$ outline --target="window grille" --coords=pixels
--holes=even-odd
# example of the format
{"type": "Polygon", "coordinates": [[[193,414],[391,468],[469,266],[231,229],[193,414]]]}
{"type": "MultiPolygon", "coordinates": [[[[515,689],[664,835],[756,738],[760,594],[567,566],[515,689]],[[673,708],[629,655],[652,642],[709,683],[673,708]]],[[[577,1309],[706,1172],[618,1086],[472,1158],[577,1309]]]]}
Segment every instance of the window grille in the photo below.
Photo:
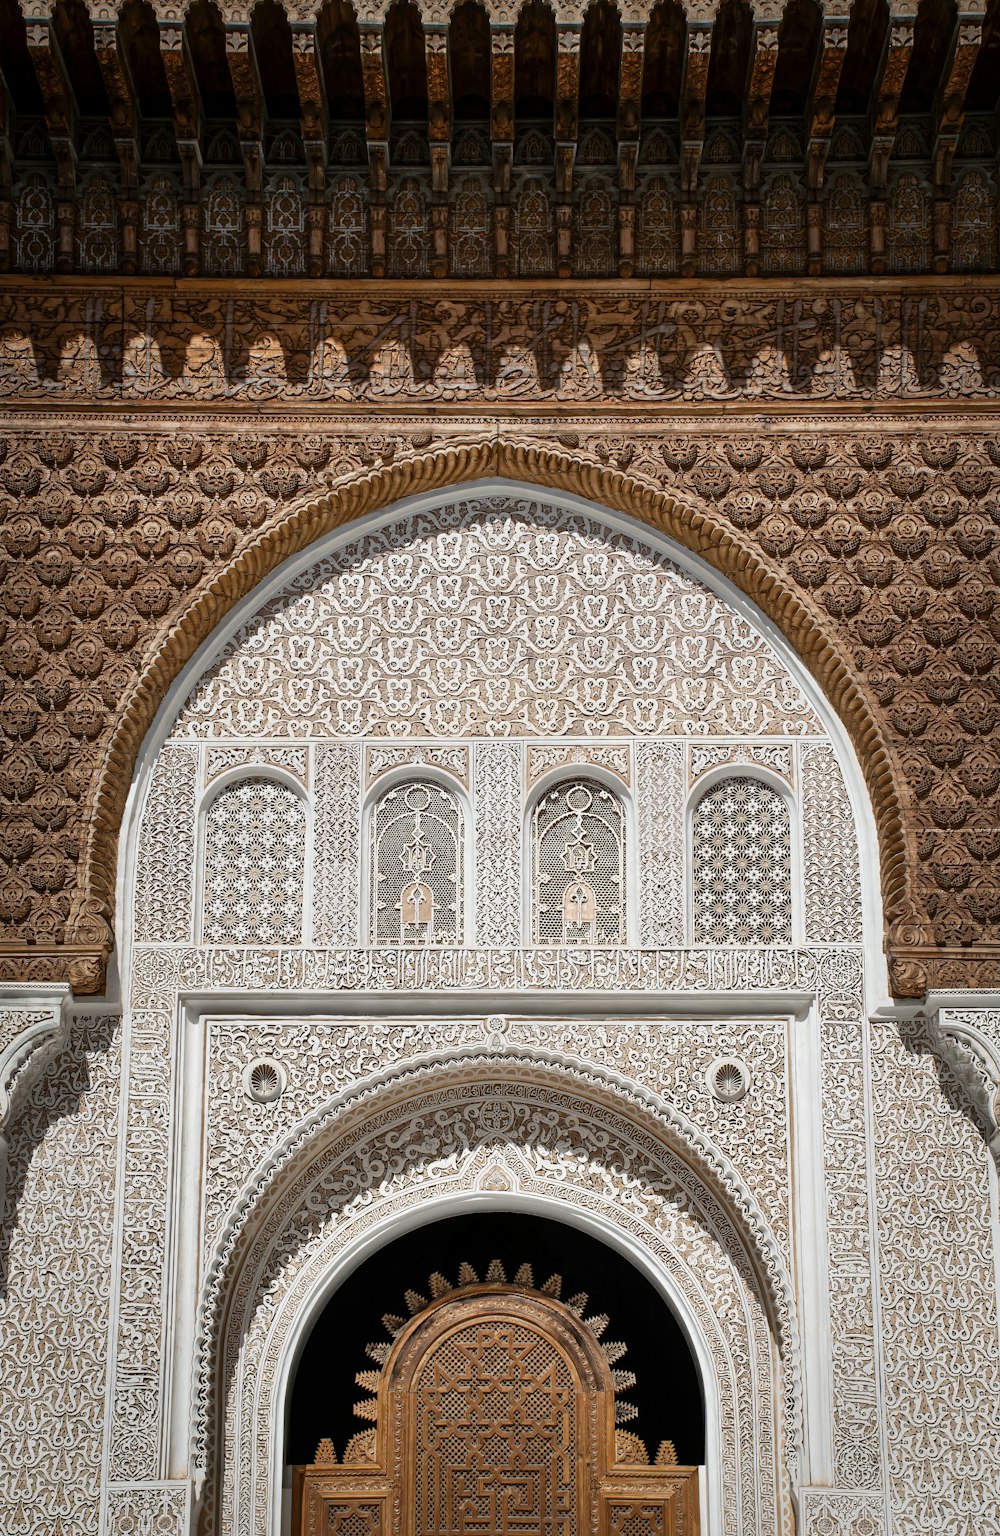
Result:
{"type": "Polygon", "coordinates": [[[577,275],[588,276],[606,276],[617,271],[618,260],[617,241],[618,210],[617,201],[606,178],[583,175],[575,204],[574,221],[574,262],[577,275]]]}
{"type": "Polygon", "coordinates": [[[83,184],[78,195],[75,242],[77,266],[82,272],[109,272],[116,270],[118,259],[118,207],[111,181],[104,175],[94,175],[83,184]]]}
{"type": "Polygon", "coordinates": [[[201,253],[203,269],[209,275],[238,275],[242,273],[244,254],[244,201],[242,188],[233,176],[223,175],[215,178],[208,187],[203,204],[203,236],[201,253]]]}
{"type": "Polygon", "coordinates": [[[203,940],[210,944],[289,944],[302,942],[306,815],[301,798],[289,787],[265,778],[240,779],[222,790],[212,803],[206,816],[203,912],[203,940]]]}
{"type": "Polygon", "coordinates": [[[301,178],[290,173],[270,177],[265,187],[264,208],[263,249],[265,270],[271,275],[298,276],[305,273],[306,227],[306,202],[301,178]]]}
{"type": "Polygon", "coordinates": [[[392,195],[389,207],[388,236],[388,260],[391,276],[426,276],[429,271],[429,257],[432,239],[430,221],[430,210],[423,181],[415,176],[404,176],[399,181],[392,195]]]}
{"type": "Polygon", "coordinates": [[[541,797],[534,810],[532,830],[532,939],[535,944],[620,944],[625,942],[625,810],[617,795],[594,780],[574,780],[558,784],[541,797]]]}
{"type": "Polygon", "coordinates": [[[451,210],[450,233],[451,267],[452,275],[465,277],[490,275],[494,245],[493,232],[493,217],[487,178],[471,174],[467,174],[456,180],[455,192],[451,210]]]}
{"type": "Polygon", "coordinates": [[[646,180],[639,199],[637,213],[636,255],[637,271],[643,273],[669,274],[679,272],[679,235],[677,217],[677,201],[666,178],[657,176],[646,180]]]}
{"type": "Polygon", "coordinates": [[[726,778],[704,794],[695,809],[693,828],[694,943],[714,945],[781,944],[792,940],[791,881],[791,830],[787,804],[780,793],[753,777],[726,778]]]}
{"type": "Polygon", "coordinates": [[[176,186],[171,176],[163,173],[151,176],[145,186],[141,204],[141,245],[142,271],[148,273],[175,273],[180,271],[182,241],[180,211],[176,186]]]}
{"type": "Polygon", "coordinates": [[[458,944],[462,942],[463,882],[463,818],[456,796],[434,782],[413,781],[390,788],[379,800],[371,820],[371,897],[370,932],[374,944],[458,944]]]}
{"type": "Polygon", "coordinates": [[[55,257],[55,211],[52,193],[42,175],[31,175],[25,180],[18,193],[15,205],[15,262],[18,269],[28,272],[47,272],[52,270],[55,257]]]}
{"type": "Polygon", "coordinates": [[[335,178],[330,186],[328,227],[326,245],[327,266],[332,276],[365,276],[369,270],[370,240],[367,208],[361,182],[352,176],[342,175],[335,178]]]}

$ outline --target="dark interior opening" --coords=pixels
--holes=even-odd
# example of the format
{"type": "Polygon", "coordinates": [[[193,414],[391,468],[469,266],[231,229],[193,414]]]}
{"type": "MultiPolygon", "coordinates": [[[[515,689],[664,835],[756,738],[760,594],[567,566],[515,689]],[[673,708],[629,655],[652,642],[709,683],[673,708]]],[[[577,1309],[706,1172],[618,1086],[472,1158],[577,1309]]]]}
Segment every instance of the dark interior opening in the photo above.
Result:
{"type": "Polygon", "coordinates": [[[531,1263],[538,1288],[554,1273],[562,1275],[564,1301],[582,1290],[589,1296],[584,1316],[605,1313],[610,1319],[602,1340],[623,1340],[628,1351],[615,1366],[635,1372],[637,1382],[624,1396],[638,1407],[638,1417],[622,1426],[644,1440],[652,1457],[663,1439],[673,1440],[681,1465],[698,1465],[704,1461],[704,1413],[698,1369],[677,1319],[647,1278],[626,1257],[586,1232],[556,1221],[512,1212],[475,1213],[430,1224],[404,1234],[372,1255],[343,1282],[318,1318],[304,1346],[292,1385],[285,1460],[298,1464],[312,1462],[320,1438],[330,1437],[340,1458],[350,1437],[368,1426],[352,1413],[360,1394],[354,1373],[374,1366],[364,1351],[368,1342],[386,1342],[390,1337],[381,1321],[385,1313],[406,1317],[405,1290],[428,1296],[428,1276],[436,1270],[455,1284],[460,1264],[469,1263],[482,1280],[491,1260],[500,1259],[510,1280],[522,1264],[531,1263]]]}

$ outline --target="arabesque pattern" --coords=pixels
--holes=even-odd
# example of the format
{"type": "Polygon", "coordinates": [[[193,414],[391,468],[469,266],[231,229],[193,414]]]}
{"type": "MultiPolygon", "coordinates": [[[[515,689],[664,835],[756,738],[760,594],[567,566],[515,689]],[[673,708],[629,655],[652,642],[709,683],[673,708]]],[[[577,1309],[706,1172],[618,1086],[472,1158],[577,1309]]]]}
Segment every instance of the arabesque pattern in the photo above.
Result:
{"type": "MultiPolygon", "coordinates": [[[[616,480],[604,468],[624,465],[637,487],[663,487],[695,509],[730,560],[758,561],[784,585],[774,590],[798,593],[819,639],[851,674],[865,678],[866,698],[907,798],[913,853],[893,866],[910,884],[906,903],[894,909],[897,988],[921,991],[932,973],[942,985],[989,979],[996,972],[987,937],[1000,897],[989,818],[1000,781],[1000,762],[989,738],[996,722],[993,545],[997,445],[982,425],[909,434],[901,427],[877,437],[846,424],[822,436],[778,426],[746,434],[631,424],[628,436],[582,421],[573,428],[573,460],[611,492],[616,480]]],[[[361,483],[373,462],[399,487],[427,461],[412,423],[381,421],[379,434],[343,428],[321,441],[312,430],[224,433],[211,439],[179,431],[162,438],[132,429],[42,432],[28,423],[0,466],[9,569],[5,601],[12,628],[0,656],[9,684],[0,719],[8,744],[0,785],[8,805],[2,851],[12,871],[4,883],[3,915],[9,939],[32,947],[3,965],[39,979],[72,970],[78,986],[99,986],[108,907],[81,847],[102,755],[121,728],[119,709],[146,660],[157,656],[163,624],[182,619],[218,561],[231,560],[276,522],[283,506],[313,487],[333,451],[346,484],[361,483]],[[68,934],[90,950],[60,959],[60,945],[68,934]]],[[[430,437],[445,461],[460,428],[441,423],[430,437]]],[[[523,426],[521,440],[549,453],[551,431],[523,426]]],[[[102,792],[124,800],[124,786],[112,776],[102,792]]],[[[101,826],[115,825],[110,801],[101,826]]]]}

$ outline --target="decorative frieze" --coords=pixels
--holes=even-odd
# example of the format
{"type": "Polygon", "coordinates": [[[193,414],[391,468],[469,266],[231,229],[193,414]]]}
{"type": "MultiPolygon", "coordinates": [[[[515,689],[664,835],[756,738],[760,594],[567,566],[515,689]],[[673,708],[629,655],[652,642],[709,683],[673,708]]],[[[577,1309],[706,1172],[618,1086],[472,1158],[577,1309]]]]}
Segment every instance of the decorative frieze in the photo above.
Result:
{"type": "Polygon", "coordinates": [[[179,990],[335,992],[541,991],[671,996],[676,993],[819,995],[831,1017],[856,1017],[861,1005],[862,953],[860,947],[802,948],[741,946],[726,948],[648,949],[571,944],[520,949],[425,947],[279,948],[136,949],[134,971],[140,989],[162,985],[162,978],[174,977],[179,990]]]}
{"type": "Polygon", "coordinates": [[[7,399],[53,406],[60,400],[183,408],[207,401],[280,409],[318,402],[350,413],[362,407],[551,405],[645,403],[659,405],[856,404],[1000,400],[1000,292],[995,281],[981,279],[974,288],[933,282],[918,292],[864,283],[855,290],[734,286],[722,302],[707,305],[696,293],[652,294],[644,287],[591,297],[557,286],[534,295],[442,292],[418,288],[400,295],[338,285],[319,298],[277,286],[261,293],[149,284],[145,287],[0,283],[0,391],[7,399]]]}

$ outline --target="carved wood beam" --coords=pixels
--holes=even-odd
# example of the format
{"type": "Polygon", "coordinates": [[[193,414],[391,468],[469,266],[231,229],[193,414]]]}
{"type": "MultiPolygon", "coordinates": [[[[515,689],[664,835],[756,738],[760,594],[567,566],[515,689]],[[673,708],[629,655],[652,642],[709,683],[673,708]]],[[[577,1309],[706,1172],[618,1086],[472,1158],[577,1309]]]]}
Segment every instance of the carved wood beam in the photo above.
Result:
{"type": "Polygon", "coordinates": [[[935,127],[933,154],[935,189],[939,197],[944,196],[950,184],[953,161],[965,116],[965,105],[969,82],[979,54],[983,38],[984,7],[967,4],[960,10],[953,39],[949,62],[943,74],[935,102],[933,115],[935,127]]]}
{"type": "Polygon", "coordinates": [[[371,272],[374,278],[384,277],[386,272],[386,201],[388,178],[391,113],[383,29],[380,25],[365,25],[359,28],[365,105],[365,126],[369,165],[371,272]]]}
{"type": "Polygon", "coordinates": [[[806,109],[807,144],[806,163],[807,185],[813,193],[822,190],[825,168],[835,121],[836,99],[847,48],[849,7],[845,0],[828,8],[824,16],[819,52],[806,109]]]}
{"type": "Polygon", "coordinates": [[[449,217],[448,190],[453,123],[452,103],[447,24],[429,24],[424,27],[428,101],[428,136],[432,178],[432,205],[431,209],[433,244],[431,263],[431,275],[441,279],[448,274],[448,225],[449,217]]]}
{"type": "Polygon", "coordinates": [[[680,107],[681,147],[680,151],[681,225],[681,271],[683,276],[694,276],[697,265],[697,207],[695,202],[705,133],[705,102],[715,16],[707,4],[691,5],[688,13],[684,65],[680,107]]]}
{"type": "Polygon", "coordinates": [[[226,22],[225,27],[226,56],[236,101],[237,117],[236,127],[244,163],[246,203],[247,271],[250,276],[260,275],[262,265],[262,204],[266,108],[251,28],[246,23],[226,22]]]}
{"type": "Polygon", "coordinates": [[[680,114],[681,126],[681,189],[686,196],[693,196],[697,188],[705,130],[705,100],[715,18],[692,9],[688,16],[680,114]]]}
{"type": "Polygon", "coordinates": [[[13,170],[13,140],[15,113],[12,99],[2,69],[0,69],[0,271],[9,271],[10,259],[12,212],[11,193],[13,170]]]}
{"type": "Polygon", "coordinates": [[[72,193],[75,188],[77,155],[76,140],[78,114],[74,97],[54,30],[48,16],[26,16],[27,43],[43,101],[46,124],[56,161],[60,188],[72,193]]]}
{"type": "Polygon", "coordinates": [[[119,198],[120,263],[123,273],[130,274],[137,270],[138,194],[140,163],[139,133],[140,113],[134,85],[115,21],[101,17],[93,21],[96,55],[109,102],[109,118],[119,162],[122,194],[119,198]]]}
{"type": "Polygon", "coordinates": [[[885,195],[890,159],[898,127],[900,98],[913,47],[917,0],[893,0],[888,38],[872,92],[871,138],[869,156],[869,219],[870,267],[873,274],[880,275],[886,270],[886,226],[887,214],[885,195]]]}
{"type": "Polygon", "coordinates": [[[100,18],[93,21],[96,56],[109,102],[111,127],[119,160],[123,186],[132,191],[137,190],[139,175],[139,134],[140,112],[128,62],[121,44],[116,21],[100,18]]]}
{"type": "Polygon", "coordinates": [[[184,27],[178,19],[159,22],[160,52],[171,100],[175,138],[181,163],[184,189],[182,210],[183,242],[182,269],[185,275],[196,276],[199,266],[200,223],[199,197],[202,162],[203,114],[200,94],[184,27]]]}
{"type": "Polygon", "coordinates": [[[310,277],[322,276],[326,218],[325,190],[328,155],[327,130],[327,106],[324,79],[315,22],[293,22],[291,24],[293,61],[300,107],[300,129],[306,157],[309,200],[307,211],[308,235],[307,269],[310,277]]]}
{"type": "Polygon", "coordinates": [[[760,267],[760,215],[759,200],[762,164],[768,134],[771,96],[778,53],[778,27],[774,18],[757,16],[753,27],[751,64],[746,90],[743,123],[743,155],[742,159],[744,270],[748,276],[758,276],[760,267]]]}
{"type": "Polygon", "coordinates": [[[743,191],[755,199],[759,191],[762,163],[768,133],[771,95],[778,54],[778,27],[774,21],[756,19],[753,30],[752,57],[745,99],[743,122],[743,191]]]}
{"type": "Polygon", "coordinates": [[[324,79],[315,24],[311,22],[293,22],[291,26],[293,63],[300,106],[300,130],[306,154],[310,189],[322,193],[324,187],[327,158],[327,105],[324,79]]]}
{"type": "Polygon", "coordinates": [[[577,22],[559,22],[557,29],[558,42],[554,125],[555,137],[557,268],[559,277],[569,277],[572,272],[572,210],[573,182],[579,123],[579,55],[582,26],[577,22]]]}
{"type": "Polygon", "coordinates": [[[514,26],[491,24],[491,134],[494,200],[494,228],[496,275],[501,278],[510,277],[509,232],[509,208],[515,123],[514,110],[514,26]]]}
{"type": "Polygon", "coordinates": [[[27,44],[42,97],[47,128],[56,163],[58,182],[56,271],[71,271],[74,264],[74,239],[77,148],[76,143],[78,115],[75,100],[52,24],[48,16],[26,16],[27,44]]]}
{"type": "Polygon", "coordinates": [[[872,92],[871,140],[869,162],[869,180],[873,195],[884,191],[887,182],[889,162],[898,127],[900,99],[913,48],[917,0],[894,0],[891,10],[889,33],[872,92]]]}
{"type": "Polygon", "coordinates": [[[2,68],[0,68],[0,192],[8,193],[11,187],[13,163],[13,134],[16,115],[8,85],[2,68]]]}
{"type": "Polygon", "coordinates": [[[623,26],[617,121],[619,210],[619,273],[623,278],[632,276],[634,269],[635,235],[635,195],[638,153],[641,128],[641,107],[644,60],[645,23],[628,23],[623,26]]]}

